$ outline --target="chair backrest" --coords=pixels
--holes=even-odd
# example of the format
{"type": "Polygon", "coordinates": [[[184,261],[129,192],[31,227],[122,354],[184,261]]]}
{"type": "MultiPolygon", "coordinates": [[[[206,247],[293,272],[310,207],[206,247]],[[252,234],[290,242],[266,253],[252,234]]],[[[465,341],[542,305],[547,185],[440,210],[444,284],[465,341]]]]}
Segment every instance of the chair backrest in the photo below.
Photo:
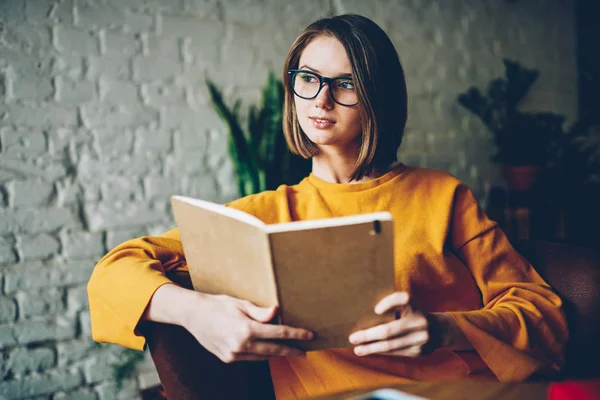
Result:
{"type": "Polygon", "coordinates": [[[577,246],[537,241],[520,241],[515,247],[534,267],[562,298],[570,332],[566,350],[566,362],[563,374],[563,378],[577,378],[600,377],[600,253],[591,249],[577,246]]]}

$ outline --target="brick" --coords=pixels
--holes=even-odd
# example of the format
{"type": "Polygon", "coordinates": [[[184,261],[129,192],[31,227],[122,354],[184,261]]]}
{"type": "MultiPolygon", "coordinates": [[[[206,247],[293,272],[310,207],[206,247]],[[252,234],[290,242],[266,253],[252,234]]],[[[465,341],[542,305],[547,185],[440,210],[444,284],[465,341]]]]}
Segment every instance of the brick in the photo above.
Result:
{"type": "Polygon", "coordinates": [[[113,381],[104,382],[96,386],[96,390],[100,400],[142,400],[142,398],[136,383],[133,379],[125,379],[120,387],[113,381]]]}
{"type": "Polygon", "coordinates": [[[62,341],[56,344],[57,356],[57,363],[59,367],[65,367],[82,360],[88,357],[99,349],[100,349],[102,345],[93,341],[90,337],[81,337],[81,336],[75,339],[62,341]]]}
{"type": "Polygon", "coordinates": [[[149,124],[157,120],[159,114],[155,111],[146,109],[137,105],[115,106],[92,104],[86,104],[81,107],[81,115],[84,126],[89,129],[104,127],[109,127],[113,129],[119,128],[140,126],[149,124]]]}
{"type": "Polygon", "coordinates": [[[30,319],[33,317],[48,315],[54,315],[63,313],[65,309],[65,305],[63,299],[64,291],[58,288],[42,288],[36,291],[19,292],[15,294],[15,298],[17,301],[19,308],[19,315],[21,319],[30,319]]]}
{"type": "Polygon", "coordinates": [[[84,209],[90,230],[95,231],[145,225],[158,222],[163,218],[162,213],[149,207],[150,206],[136,202],[128,202],[130,203],[100,204],[85,204],[84,209]]]}
{"type": "Polygon", "coordinates": [[[51,31],[49,27],[43,26],[35,23],[14,21],[5,21],[3,25],[4,29],[3,36],[3,42],[6,47],[15,49],[23,53],[37,55],[47,51],[50,47],[51,41],[51,31]]]}
{"type": "Polygon", "coordinates": [[[52,231],[62,228],[78,228],[81,224],[73,211],[63,208],[39,208],[35,209],[27,208],[28,209],[11,210],[9,211],[0,209],[0,235],[11,233],[26,233],[33,234],[52,231]]]}
{"type": "Polygon", "coordinates": [[[92,336],[91,323],[91,319],[89,311],[84,311],[79,313],[79,321],[78,319],[80,333],[81,335],[90,337],[92,336]]]}
{"type": "Polygon", "coordinates": [[[17,313],[17,307],[15,302],[12,298],[8,297],[0,297],[0,324],[3,324],[12,322],[16,319],[17,313]]]}
{"type": "Polygon", "coordinates": [[[131,78],[132,74],[132,67],[130,59],[121,56],[117,57],[106,55],[101,57],[91,56],[87,58],[89,66],[88,71],[88,78],[97,78],[101,76],[116,80],[126,80],[131,78]]]}
{"type": "Polygon", "coordinates": [[[81,260],[72,262],[58,261],[44,264],[37,262],[22,264],[18,264],[5,269],[4,275],[5,279],[4,286],[5,293],[10,293],[18,291],[27,291],[45,288],[49,286],[56,287],[61,287],[71,285],[82,284],[88,281],[95,264],[98,260],[81,260]]]}
{"type": "Polygon", "coordinates": [[[69,392],[61,392],[54,394],[52,400],[97,400],[98,398],[96,393],[90,389],[82,389],[78,390],[69,392]]]}
{"type": "Polygon", "coordinates": [[[60,247],[60,243],[54,236],[47,234],[39,234],[31,236],[27,235],[18,237],[17,246],[20,256],[23,261],[41,260],[49,258],[58,253],[60,247]]]}
{"type": "Polygon", "coordinates": [[[128,229],[124,230],[112,231],[107,232],[107,249],[109,250],[113,249],[117,246],[129,240],[141,237],[146,235],[146,234],[143,228],[138,228],[134,229],[128,229]]]}
{"type": "Polygon", "coordinates": [[[8,121],[14,125],[22,127],[36,127],[40,128],[51,127],[74,127],[78,125],[77,113],[77,109],[73,107],[67,107],[60,105],[54,105],[45,103],[40,105],[23,104],[6,104],[7,113],[6,117],[8,121]]]}
{"type": "Polygon", "coordinates": [[[17,399],[43,395],[51,394],[57,391],[61,391],[70,390],[76,388],[82,384],[83,378],[79,373],[75,373],[59,371],[54,373],[35,376],[26,377],[20,380],[15,380],[0,382],[0,396],[17,399]]]}
{"type": "Polygon", "coordinates": [[[84,56],[75,54],[65,54],[53,57],[51,63],[51,75],[60,75],[63,79],[78,80],[82,78],[84,74],[84,56]]]}
{"type": "Polygon", "coordinates": [[[215,16],[219,15],[221,11],[220,6],[220,2],[217,0],[184,0],[184,7],[187,12],[196,16],[202,18],[210,17],[215,18],[215,16]]]}
{"type": "Polygon", "coordinates": [[[14,245],[14,240],[10,237],[0,237],[0,264],[5,264],[17,262],[17,258],[16,251],[14,245]]]}
{"type": "Polygon", "coordinates": [[[114,367],[119,359],[118,354],[113,351],[109,351],[99,352],[97,351],[83,362],[83,374],[87,383],[96,383],[112,379],[114,375],[114,367]]]}
{"type": "Polygon", "coordinates": [[[97,2],[88,2],[84,3],[78,3],[77,8],[78,17],[75,24],[83,29],[91,29],[96,30],[105,28],[110,29],[119,29],[124,25],[125,21],[124,8],[115,5],[97,2]]]}
{"type": "Polygon", "coordinates": [[[65,230],[60,232],[60,238],[62,245],[62,254],[70,260],[84,258],[92,258],[103,255],[105,252],[103,241],[104,241],[103,235],[99,233],[92,233],[84,231],[79,231],[65,230]]]}
{"type": "Polygon", "coordinates": [[[12,325],[8,325],[0,326],[0,348],[17,345],[26,345],[51,340],[61,340],[73,338],[76,333],[74,321],[59,317],[52,317],[33,321],[27,321],[16,323],[12,325]]]}
{"type": "Polygon", "coordinates": [[[42,1],[38,0],[26,0],[26,15],[28,20],[46,24],[55,23],[59,23],[73,24],[73,4],[74,0],[66,0],[58,2],[47,0],[42,1]]]}
{"type": "Polygon", "coordinates": [[[89,308],[87,289],[86,285],[77,285],[79,286],[68,288],[67,291],[67,311],[69,315],[74,315],[82,311],[87,311],[89,308]]]}
{"type": "Polygon", "coordinates": [[[171,152],[173,148],[173,134],[170,132],[159,131],[155,129],[150,129],[140,128],[135,130],[135,144],[134,148],[136,153],[152,153],[165,154],[171,152]]]}
{"type": "Polygon", "coordinates": [[[188,178],[184,179],[182,193],[187,196],[199,198],[210,201],[218,201],[219,197],[219,194],[217,182],[215,178],[212,174],[207,174],[205,175],[197,176],[193,178],[188,178]]]}
{"type": "Polygon", "coordinates": [[[77,203],[78,199],[83,197],[82,190],[81,186],[72,179],[67,178],[56,181],[56,204],[60,207],[69,206],[73,205],[77,203]]]}
{"type": "Polygon", "coordinates": [[[161,81],[176,78],[182,71],[182,66],[179,58],[169,57],[165,55],[149,55],[151,56],[139,57],[135,57],[133,61],[133,67],[134,79],[137,81],[161,81]]]}
{"type": "Polygon", "coordinates": [[[185,98],[185,91],[183,87],[178,85],[157,83],[141,84],[141,92],[142,98],[145,104],[155,107],[168,106],[174,106],[179,105],[184,106],[186,105],[185,98]]]}
{"type": "Polygon", "coordinates": [[[148,33],[143,33],[139,35],[142,44],[143,56],[153,56],[159,58],[170,58],[176,60],[181,61],[181,55],[182,38],[167,34],[167,35],[148,33]]]}
{"type": "Polygon", "coordinates": [[[4,0],[0,9],[0,20],[5,21],[17,21],[21,22],[26,19],[25,8],[25,3],[21,0],[4,0]]]}
{"type": "Polygon", "coordinates": [[[39,179],[31,179],[29,180],[23,180],[13,181],[6,184],[7,191],[9,196],[9,205],[12,207],[24,207],[31,206],[48,205],[54,193],[54,188],[52,184],[39,179]]]}
{"type": "Polygon", "coordinates": [[[31,74],[25,75],[18,75],[14,77],[12,84],[12,94],[16,99],[29,100],[41,102],[50,100],[54,93],[54,89],[51,80],[50,76],[38,76],[31,74]]]}
{"type": "Polygon", "coordinates": [[[63,103],[77,105],[81,103],[90,102],[96,100],[96,86],[94,82],[78,80],[75,80],[59,76],[55,78],[55,84],[56,90],[55,97],[58,102],[63,103]]]}
{"type": "Polygon", "coordinates": [[[69,54],[94,55],[99,55],[99,50],[100,44],[97,35],[92,31],[84,29],[78,29],[70,27],[66,25],[59,25],[54,28],[54,43],[57,50],[62,53],[69,54]]]}
{"type": "Polygon", "coordinates": [[[101,94],[100,101],[101,103],[113,105],[124,105],[139,103],[139,88],[135,83],[127,81],[118,81],[106,79],[100,79],[101,94]]]}
{"type": "Polygon", "coordinates": [[[195,109],[184,107],[166,107],[161,110],[161,128],[166,129],[178,128],[179,127],[191,128],[193,132],[199,133],[200,131],[199,126],[205,129],[219,129],[224,130],[224,124],[213,109],[208,107],[199,107],[195,109]]]}
{"type": "Polygon", "coordinates": [[[25,159],[21,154],[15,153],[4,154],[0,160],[0,167],[7,170],[11,170],[16,174],[12,176],[25,179],[32,178],[38,178],[49,182],[64,177],[67,173],[66,167],[62,162],[62,160],[53,158],[53,156],[47,153],[35,155],[37,157],[25,159]]]}
{"type": "Polygon", "coordinates": [[[14,155],[34,156],[39,155],[47,151],[47,139],[45,134],[38,130],[21,129],[17,130],[7,127],[0,128],[0,137],[2,141],[2,149],[4,153],[11,153],[14,155]]]}
{"type": "Polygon", "coordinates": [[[132,156],[120,155],[118,163],[107,163],[93,158],[87,155],[83,155],[81,160],[78,166],[78,170],[82,179],[86,181],[93,180],[97,181],[97,176],[115,176],[136,177],[145,175],[159,169],[155,155],[144,155],[132,156]]]}
{"type": "Polygon", "coordinates": [[[135,33],[143,32],[152,31],[156,29],[155,22],[154,18],[150,15],[137,12],[136,11],[126,10],[125,13],[125,23],[122,29],[126,32],[135,33]]]}
{"type": "Polygon", "coordinates": [[[181,183],[179,178],[154,175],[149,175],[144,178],[144,190],[146,199],[153,199],[157,198],[168,199],[172,195],[181,192],[181,183]]]}
{"type": "MultiPolygon", "coordinates": [[[[116,55],[131,56],[142,53],[142,42],[138,35],[131,33],[125,33],[108,31],[105,35],[106,56],[111,56],[113,59],[116,55]]],[[[148,16],[142,16],[147,18],[152,19],[148,16]]]]}
{"type": "Polygon", "coordinates": [[[95,142],[96,148],[100,156],[105,157],[116,157],[130,154],[132,152],[133,148],[134,135],[132,130],[128,128],[116,129],[100,128],[98,129],[93,129],[91,132],[95,142]]]}
{"type": "Polygon", "coordinates": [[[137,200],[142,200],[143,196],[143,192],[139,177],[109,176],[100,183],[101,195],[102,199],[111,202],[115,201],[122,202],[127,202],[137,200]]]}
{"type": "Polygon", "coordinates": [[[135,10],[136,12],[145,11],[158,11],[177,12],[181,12],[183,7],[183,0],[109,0],[109,3],[118,5],[118,6],[126,8],[135,10]]]}
{"type": "Polygon", "coordinates": [[[34,372],[40,372],[45,370],[54,366],[56,362],[55,352],[50,348],[44,347],[34,348],[35,349],[20,348],[14,349],[10,354],[8,361],[8,367],[11,372],[17,376],[27,374],[34,372]]]}

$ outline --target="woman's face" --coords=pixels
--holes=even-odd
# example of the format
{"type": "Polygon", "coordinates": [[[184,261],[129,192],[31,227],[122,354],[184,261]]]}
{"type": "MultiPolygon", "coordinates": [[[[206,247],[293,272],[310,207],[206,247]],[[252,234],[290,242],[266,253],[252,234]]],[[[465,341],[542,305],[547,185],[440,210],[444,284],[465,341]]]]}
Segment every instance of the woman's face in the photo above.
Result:
{"type": "MultiPolygon", "coordinates": [[[[324,84],[316,98],[310,99],[304,99],[294,95],[294,100],[298,119],[300,126],[309,139],[313,142],[322,150],[333,147],[347,151],[355,151],[360,145],[362,127],[359,106],[344,106],[332,101],[329,84],[324,84]]],[[[300,56],[298,69],[312,71],[324,77],[335,78],[343,76],[351,77],[352,71],[349,59],[343,46],[337,39],[326,35],[322,35],[313,39],[306,47],[300,56]]]]}

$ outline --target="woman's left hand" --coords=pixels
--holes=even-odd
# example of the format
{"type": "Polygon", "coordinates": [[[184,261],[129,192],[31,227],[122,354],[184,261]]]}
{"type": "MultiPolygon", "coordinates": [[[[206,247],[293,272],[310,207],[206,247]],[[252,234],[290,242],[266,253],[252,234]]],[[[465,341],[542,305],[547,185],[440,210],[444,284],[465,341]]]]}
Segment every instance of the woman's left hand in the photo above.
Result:
{"type": "Polygon", "coordinates": [[[352,344],[357,345],[354,349],[355,354],[361,356],[373,354],[412,357],[428,355],[442,344],[442,332],[436,315],[424,312],[414,307],[411,303],[409,294],[405,292],[396,292],[381,300],[375,307],[375,312],[380,315],[395,308],[401,317],[391,322],[353,333],[349,338],[352,344]]]}

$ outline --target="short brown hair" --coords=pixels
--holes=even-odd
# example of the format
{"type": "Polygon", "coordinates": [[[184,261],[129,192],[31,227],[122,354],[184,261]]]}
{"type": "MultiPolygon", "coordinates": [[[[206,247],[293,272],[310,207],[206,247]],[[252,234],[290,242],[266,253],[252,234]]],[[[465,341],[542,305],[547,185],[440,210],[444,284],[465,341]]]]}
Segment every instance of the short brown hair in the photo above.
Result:
{"type": "Polygon", "coordinates": [[[387,34],[374,21],[359,15],[347,14],[318,20],[307,27],[292,45],[284,64],[283,78],[285,90],[284,121],[283,126],[286,140],[291,152],[308,159],[317,153],[317,146],[301,131],[294,104],[294,93],[289,83],[288,70],[297,68],[301,54],[308,44],[317,36],[328,35],[338,39],[344,47],[350,61],[354,81],[357,91],[362,121],[362,142],[354,169],[349,180],[357,180],[375,170],[385,171],[396,159],[397,151],[401,143],[407,118],[407,93],[404,72],[395,48],[387,34]]]}

